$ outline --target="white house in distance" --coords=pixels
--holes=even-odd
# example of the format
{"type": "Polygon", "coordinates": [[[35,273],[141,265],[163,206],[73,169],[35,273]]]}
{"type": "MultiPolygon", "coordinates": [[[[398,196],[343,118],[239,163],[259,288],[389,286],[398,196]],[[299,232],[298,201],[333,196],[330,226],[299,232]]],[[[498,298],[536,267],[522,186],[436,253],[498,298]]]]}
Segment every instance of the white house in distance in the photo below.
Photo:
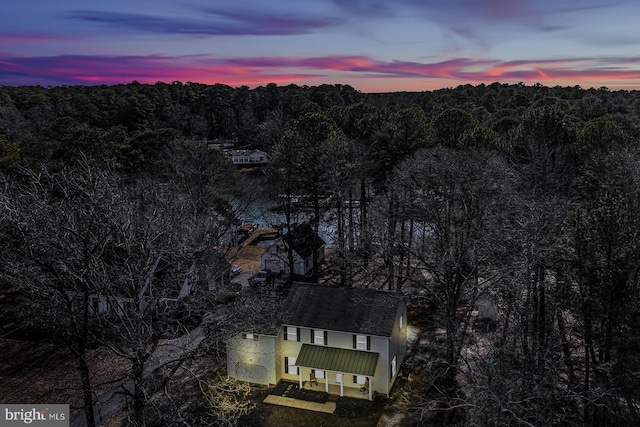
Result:
{"type": "Polygon", "coordinates": [[[324,261],[325,255],[325,241],[317,235],[309,223],[303,223],[294,228],[292,231],[280,237],[265,251],[261,257],[261,268],[265,269],[269,269],[274,272],[289,272],[288,251],[288,247],[291,246],[293,250],[293,262],[294,266],[293,271],[294,275],[304,276],[310,273],[313,268],[313,257],[314,251],[317,255],[317,261],[319,265],[324,261]]]}
{"type": "Polygon", "coordinates": [[[342,396],[347,395],[372,399],[375,392],[388,396],[406,356],[407,318],[407,306],[402,298],[393,293],[366,289],[340,287],[302,283],[294,283],[288,297],[280,325],[265,329],[249,330],[233,337],[227,342],[228,376],[245,381],[264,384],[275,384],[282,380],[313,384],[315,389],[342,396]]]}
{"type": "Polygon", "coordinates": [[[223,151],[224,155],[232,161],[235,165],[240,166],[259,166],[267,164],[267,154],[263,151],[259,150],[239,149],[227,149],[223,151]]]}
{"type": "MultiPolygon", "coordinates": [[[[223,255],[216,251],[208,251],[194,255],[191,267],[185,276],[177,291],[170,283],[162,283],[157,277],[157,273],[177,267],[162,255],[157,257],[149,272],[141,289],[136,295],[131,295],[130,291],[112,289],[106,294],[93,293],[88,296],[89,314],[114,313],[121,317],[128,311],[138,306],[138,310],[143,310],[150,300],[151,288],[155,288],[154,295],[162,295],[160,300],[166,302],[174,302],[195,294],[213,291],[229,284],[231,279],[231,265],[223,255]]],[[[71,301],[83,295],[73,292],[67,292],[71,301]]]]}

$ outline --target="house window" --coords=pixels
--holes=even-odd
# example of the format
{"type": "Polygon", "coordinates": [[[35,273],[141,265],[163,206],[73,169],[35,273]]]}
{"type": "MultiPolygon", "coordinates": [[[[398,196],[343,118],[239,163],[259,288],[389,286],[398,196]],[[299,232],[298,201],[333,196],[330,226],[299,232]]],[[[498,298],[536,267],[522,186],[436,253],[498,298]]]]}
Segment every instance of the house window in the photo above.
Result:
{"type": "Polygon", "coordinates": [[[399,328],[402,329],[403,327],[403,315],[400,315],[399,320],[399,328]]]}
{"type": "Polygon", "coordinates": [[[93,314],[97,314],[100,313],[99,307],[100,308],[99,302],[99,298],[97,297],[92,297],[90,298],[91,302],[91,305],[93,314]]]}
{"type": "Polygon", "coordinates": [[[290,327],[284,326],[284,340],[295,341],[300,341],[300,328],[294,327],[290,327]]]}
{"type": "Polygon", "coordinates": [[[300,341],[299,336],[299,328],[290,328],[292,327],[288,328],[287,334],[288,340],[295,341],[300,341]]]}
{"type": "Polygon", "coordinates": [[[313,330],[312,328],[311,333],[311,343],[322,345],[327,345],[328,332],[327,331],[317,330],[313,330]]]}
{"type": "Polygon", "coordinates": [[[354,375],[353,378],[353,383],[355,384],[359,384],[364,385],[366,381],[366,376],[360,375],[354,375]]]}
{"type": "Polygon", "coordinates": [[[343,374],[341,373],[336,373],[336,382],[338,383],[342,383],[343,381],[343,374]]]}
{"type": "Polygon", "coordinates": [[[315,370],[315,375],[317,379],[324,379],[325,377],[325,371],[323,370],[315,370]]]}
{"type": "Polygon", "coordinates": [[[285,363],[284,365],[285,373],[290,374],[299,374],[299,367],[295,367],[296,358],[294,357],[285,357],[285,363]]]}
{"type": "Polygon", "coordinates": [[[353,338],[353,348],[359,350],[369,350],[371,349],[370,340],[370,336],[360,335],[354,335],[353,338]]]}
{"type": "Polygon", "coordinates": [[[396,356],[394,356],[391,362],[391,376],[392,378],[396,376],[397,370],[397,361],[396,356]]]}

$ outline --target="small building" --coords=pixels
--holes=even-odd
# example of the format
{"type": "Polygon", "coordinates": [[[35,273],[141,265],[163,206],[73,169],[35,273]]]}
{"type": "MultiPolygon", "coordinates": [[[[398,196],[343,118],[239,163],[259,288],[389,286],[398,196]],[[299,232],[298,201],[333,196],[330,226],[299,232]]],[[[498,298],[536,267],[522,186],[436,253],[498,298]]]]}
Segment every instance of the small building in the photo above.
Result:
{"type": "Polygon", "coordinates": [[[274,272],[289,272],[289,247],[292,247],[293,261],[293,275],[304,276],[310,274],[313,269],[313,258],[315,253],[317,257],[317,262],[319,266],[325,259],[325,241],[314,231],[312,226],[308,223],[302,223],[286,234],[276,239],[274,243],[265,251],[261,257],[261,268],[270,270],[274,272]]]}
{"type": "Polygon", "coordinates": [[[178,295],[178,299],[181,299],[192,294],[192,292],[214,291],[228,285],[231,281],[231,265],[222,253],[215,251],[206,251],[206,252],[195,254],[192,263],[191,268],[188,272],[178,295]]]}
{"type": "MultiPolygon", "coordinates": [[[[207,251],[194,255],[190,269],[185,272],[178,289],[171,283],[167,283],[158,276],[175,277],[184,274],[178,270],[177,263],[172,263],[162,255],[158,256],[149,271],[141,289],[134,294],[130,290],[122,289],[111,289],[107,292],[99,293],[92,293],[88,295],[88,313],[95,315],[107,313],[123,316],[129,311],[134,310],[144,311],[145,307],[151,302],[151,294],[156,295],[154,302],[172,303],[193,295],[202,295],[228,285],[231,280],[231,265],[223,254],[216,251],[207,251]],[[155,289],[151,293],[151,288],[155,289]]],[[[69,300],[81,304],[82,293],[67,291],[69,300]]]]}
{"type": "Polygon", "coordinates": [[[224,155],[232,161],[236,165],[241,167],[244,166],[262,166],[267,164],[267,154],[263,151],[259,150],[239,149],[228,149],[223,151],[224,155]]]}
{"type": "Polygon", "coordinates": [[[372,400],[375,393],[388,396],[406,356],[407,321],[407,307],[405,301],[394,293],[365,289],[339,287],[304,283],[294,283],[287,299],[279,325],[268,328],[257,327],[234,336],[227,342],[228,370],[229,376],[240,380],[268,385],[284,380],[298,381],[301,387],[307,382],[331,394],[356,396],[372,400]]]}

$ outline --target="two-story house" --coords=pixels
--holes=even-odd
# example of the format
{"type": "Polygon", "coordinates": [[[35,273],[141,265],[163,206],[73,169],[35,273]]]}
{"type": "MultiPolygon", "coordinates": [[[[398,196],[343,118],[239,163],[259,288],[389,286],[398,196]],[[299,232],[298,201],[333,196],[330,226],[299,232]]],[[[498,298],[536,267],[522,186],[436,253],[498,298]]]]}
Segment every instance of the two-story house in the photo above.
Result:
{"type": "Polygon", "coordinates": [[[375,392],[388,396],[406,356],[407,310],[405,301],[394,293],[364,289],[350,288],[301,283],[295,283],[289,294],[279,328],[260,332],[248,331],[228,341],[228,364],[229,376],[242,380],[273,385],[282,379],[304,383],[309,382],[330,393],[342,396],[349,391],[349,395],[372,399],[375,392]]]}

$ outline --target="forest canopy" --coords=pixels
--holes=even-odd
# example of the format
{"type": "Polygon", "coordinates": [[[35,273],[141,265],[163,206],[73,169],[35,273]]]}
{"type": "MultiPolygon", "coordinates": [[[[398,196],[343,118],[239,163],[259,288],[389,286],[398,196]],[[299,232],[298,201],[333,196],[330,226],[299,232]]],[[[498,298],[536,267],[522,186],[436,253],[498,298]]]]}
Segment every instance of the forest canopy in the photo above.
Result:
{"type": "MultiPolygon", "coordinates": [[[[324,221],[335,228],[330,269],[338,285],[374,287],[400,293],[433,308],[432,327],[444,330],[445,339],[429,351],[428,377],[404,409],[432,422],[457,422],[461,425],[629,425],[640,418],[640,274],[640,92],[517,84],[467,85],[430,92],[363,94],[346,85],[237,87],[176,82],[146,85],[31,87],[0,87],[0,239],[13,245],[1,248],[0,286],[8,289],[27,277],[44,292],[62,297],[67,278],[85,296],[115,281],[108,269],[116,264],[129,275],[120,284],[138,290],[145,282],[134,271],[148,269],[171,247],[176,264],[190,267],[189,259],[207,248],[220,248],[225,231],[240,220],[230,202],[246,189],[243,175],[209,143],[223,141],[266,152],[270,163],[259,171],[262,192],[277,202],[287,218],[284,228],[293,227],[300,205],[291,195],[303,195],[316,233],[324,221]],[[475,302],[484,297],[496,301],[495,331],[479,353],[469,351],[479,342],[471,323],[475,302]],[[58,245],[69,238],[74,245],[58,245]]],[[[92,325],[68,307],[57,306],[67,317],[55,326],[65,342],[81,355],[98,335],[140,367],[159,336],[153,316],[139,313],[145,341],[133,334],[123,341],[125,325],[87,333],[92,325]],[[147,343],[143,350],[130,344],[136,340],[147,343]]],[[[141,418],[146,384],[135,373],[138,410],[141,418]]],[[[91,404],[89,377],[86,371],[85,405],[91,404]]],[[[45,325],[56,312],[45,311],[41,323],[45,325]]],[[[314,259],[314,273],[323,273],[314,259]]]]}

